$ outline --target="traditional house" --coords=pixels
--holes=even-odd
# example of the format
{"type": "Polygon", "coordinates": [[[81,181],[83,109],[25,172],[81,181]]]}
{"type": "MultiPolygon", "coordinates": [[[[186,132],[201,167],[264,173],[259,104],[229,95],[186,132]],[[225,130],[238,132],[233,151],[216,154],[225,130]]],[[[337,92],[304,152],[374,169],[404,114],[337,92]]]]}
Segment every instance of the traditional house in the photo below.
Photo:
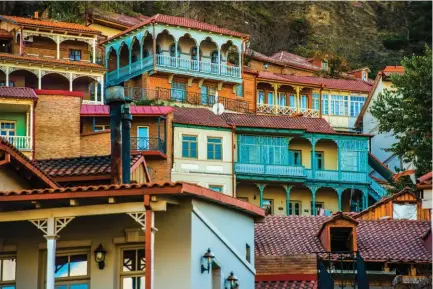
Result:
{"type": "MultiPolygon", "coordinates": [[[[255,226],[256,269],[256,289],[271,288],[279,289],[286,288],[397,288],[393,285],[410,284],[417,284],[426,288],[431,285],[431,270],[432,266],[431,247],[431,221],[391,220],[368,220],[353,218],[340,212],[328,217],[298,216],[270,216],[255,226]]],[[[412,287],[397,287],[401,288],[414,288],[412,287]]]]}
{"type": "Polygon", "coordinates": [[[128,88],[127,93],[131,98],[158,101],[176,102],[193,105],[212,106],[218,102],[223,104],[227,110],[248,112],[254,108],[253,99],[247,99],[243,97],[242,75],[243,51],[248,35],[222,28],[195,20],[158,14],[149,18],[101,43],[105,51],[105,65],[108,71],[106,76],[108,85],[123,85],[128,88]]]}
{"type": "Polygon", "coordinates": [[[417,181],[416,188],[421,192],[422,204],[423,209],[432,209],[432,200],[433,196],[432,195],[432,172],[430,172],[426,174],[417,179],[417,181]]]}
{"type": "Polygon", "coordinates": [[[84,93],[84,100],[90,103],[100,103],[104,101],[104,78],[105,68],[97,63],[97,41],[100,31],[82,25],[37,18],[39,14],[35,13],[35,17],[28,18],[0,15],[0,27],[2,34],[8,36],[1,38],[5,49],[0,55],[1,64],[0,69],[0,85],[5,86],[27,87],[35,89],[64,90],[69,91],[79,91],[84,93]]]}

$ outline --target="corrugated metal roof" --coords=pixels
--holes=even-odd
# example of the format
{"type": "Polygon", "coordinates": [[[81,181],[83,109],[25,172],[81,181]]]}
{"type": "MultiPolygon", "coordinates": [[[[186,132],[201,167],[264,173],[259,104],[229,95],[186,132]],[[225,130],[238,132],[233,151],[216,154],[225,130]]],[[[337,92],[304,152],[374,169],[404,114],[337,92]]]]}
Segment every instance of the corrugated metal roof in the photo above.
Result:
{"type": "MultiPolygon", "coordinates": [[[[138,115],[149,116],[156,115],[154,116],[161,115],[166,115],[173,111],[173,107],[167,106],[131,106],[130,109],[132,115],[138,115]]],[[[81,107],[81,113],[80,111],[81,116],[109,116],[110,109],[108,105],[95,105],[83,104],[81,107]]]]}

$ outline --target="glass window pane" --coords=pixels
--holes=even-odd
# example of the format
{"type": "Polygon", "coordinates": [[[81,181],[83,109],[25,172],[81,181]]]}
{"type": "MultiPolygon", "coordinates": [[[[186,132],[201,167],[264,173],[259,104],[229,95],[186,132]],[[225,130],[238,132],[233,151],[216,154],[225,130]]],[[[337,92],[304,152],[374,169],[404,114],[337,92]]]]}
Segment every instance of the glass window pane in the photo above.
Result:
{"type": "Polygon", "coordinates": [[[89,287],[89,285],[87,284],[71,284],[69,287],[69,289],[88,289],[89,287]]]}
{"type": "Polygon", "coordinates": [[[145,251],[144,249],[140,249],[138,250],[137,251],[137,256],[139,264],[139,270],[143,271],[145,268],[145,251]]]}
{"type": "Polygon", "coordinates": [[[16,270],[16,259],[14,258],[10,258],[12,259],[4,259],[2,262],[2,266],[3,270],[2,271],[2,276],[1,280],[4,281],[11,281],[15,280],[16,270]]]}
{"type": "Polygon", "coordinates": [[[87,254],[82,254],[84,255],[74,255],[70,257],[70,275],[68,276],[86,276],[87,274],[87,267],[88,263],[87,258],[87,254]]]}
{"type": "Polygon", "coordinates": [[[68,286],[66,285],[59,285],[55,286],[55,289],[68,289],[68,286]]]}
{"type": "Polygon", "coordinates": [[[67,277],[68,275],[69,269],[68,256],[58,256],[56,257],[55,266],[56,266],[55,271],[55,278],[67,277]]]}
{"type": "Polygon", "coordinates": [[[136,271],[137,269],[137,261],[136,263],[137,251],[135,250],[127,250],[123,251],[123,272],[127,272],[136,271]]]}

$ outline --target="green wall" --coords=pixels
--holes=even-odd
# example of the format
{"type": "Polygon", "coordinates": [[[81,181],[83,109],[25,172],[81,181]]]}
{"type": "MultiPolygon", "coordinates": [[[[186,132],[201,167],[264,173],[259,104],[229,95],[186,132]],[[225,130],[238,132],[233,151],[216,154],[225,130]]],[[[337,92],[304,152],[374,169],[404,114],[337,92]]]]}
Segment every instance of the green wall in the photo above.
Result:
{"type": "Polygon", "coordinates": [[[26,136],[26,113],[12,113],[0,112],[0,120],[3,120],[16,121],[16,135],[19,136],[26,136]]]}

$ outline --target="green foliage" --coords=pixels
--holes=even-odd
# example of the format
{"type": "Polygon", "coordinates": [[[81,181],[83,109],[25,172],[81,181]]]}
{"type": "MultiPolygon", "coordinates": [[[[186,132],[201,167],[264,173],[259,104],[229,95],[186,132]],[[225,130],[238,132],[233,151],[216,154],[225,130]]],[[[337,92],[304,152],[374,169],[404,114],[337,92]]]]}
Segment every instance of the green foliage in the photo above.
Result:
{"type": "Polygon", "coordinates": [[[297,45],[304,44],[307,42],[308,36],[310,36],[311,32],[311,26],[308,20],[304,17],[300,18],[297,18],[293,21],[291,22],[289,26],[293,33],[296,38],[296,41],[297,45]]]}
{"type": "Polygon", "coordinates": [[[378,129],[379,133],[386,133],[391,132],[398,141],[389,148],[406,162],[412,162],[417,169],[416,174],[422,175],[432,170],[432,70],[432,52],[430,48],[426,47],[424,56],[413,56],[409,58],[405,57],[401,63],[405,69],[404,75],[393,74],[391,78],[393,84],[393,88],[389,90],[384,90],[373,104],[371,110],[372,115],[378,120],[378,129]]]}
{"type": "Polygon", "coordinates": [[[342,56],[335,53],[336,52],[329,51],[325,52],[319,51],[314,52],[314,57],[327,61],[328,65],[328,70],[322,70],[316,73],[317,75],[322,77],[337,78],[341,77],[341,74],[350,70],[347,60],[342,56]]]}
{"type": "Polygon", "coordinates": [[[393,34],[392,35],[388,35],[383,41],[383,44],[385,48],[392,50],[399,50],[405,48],[408,44],[408,40],[404,37],[406,36],[393,34]]]}

